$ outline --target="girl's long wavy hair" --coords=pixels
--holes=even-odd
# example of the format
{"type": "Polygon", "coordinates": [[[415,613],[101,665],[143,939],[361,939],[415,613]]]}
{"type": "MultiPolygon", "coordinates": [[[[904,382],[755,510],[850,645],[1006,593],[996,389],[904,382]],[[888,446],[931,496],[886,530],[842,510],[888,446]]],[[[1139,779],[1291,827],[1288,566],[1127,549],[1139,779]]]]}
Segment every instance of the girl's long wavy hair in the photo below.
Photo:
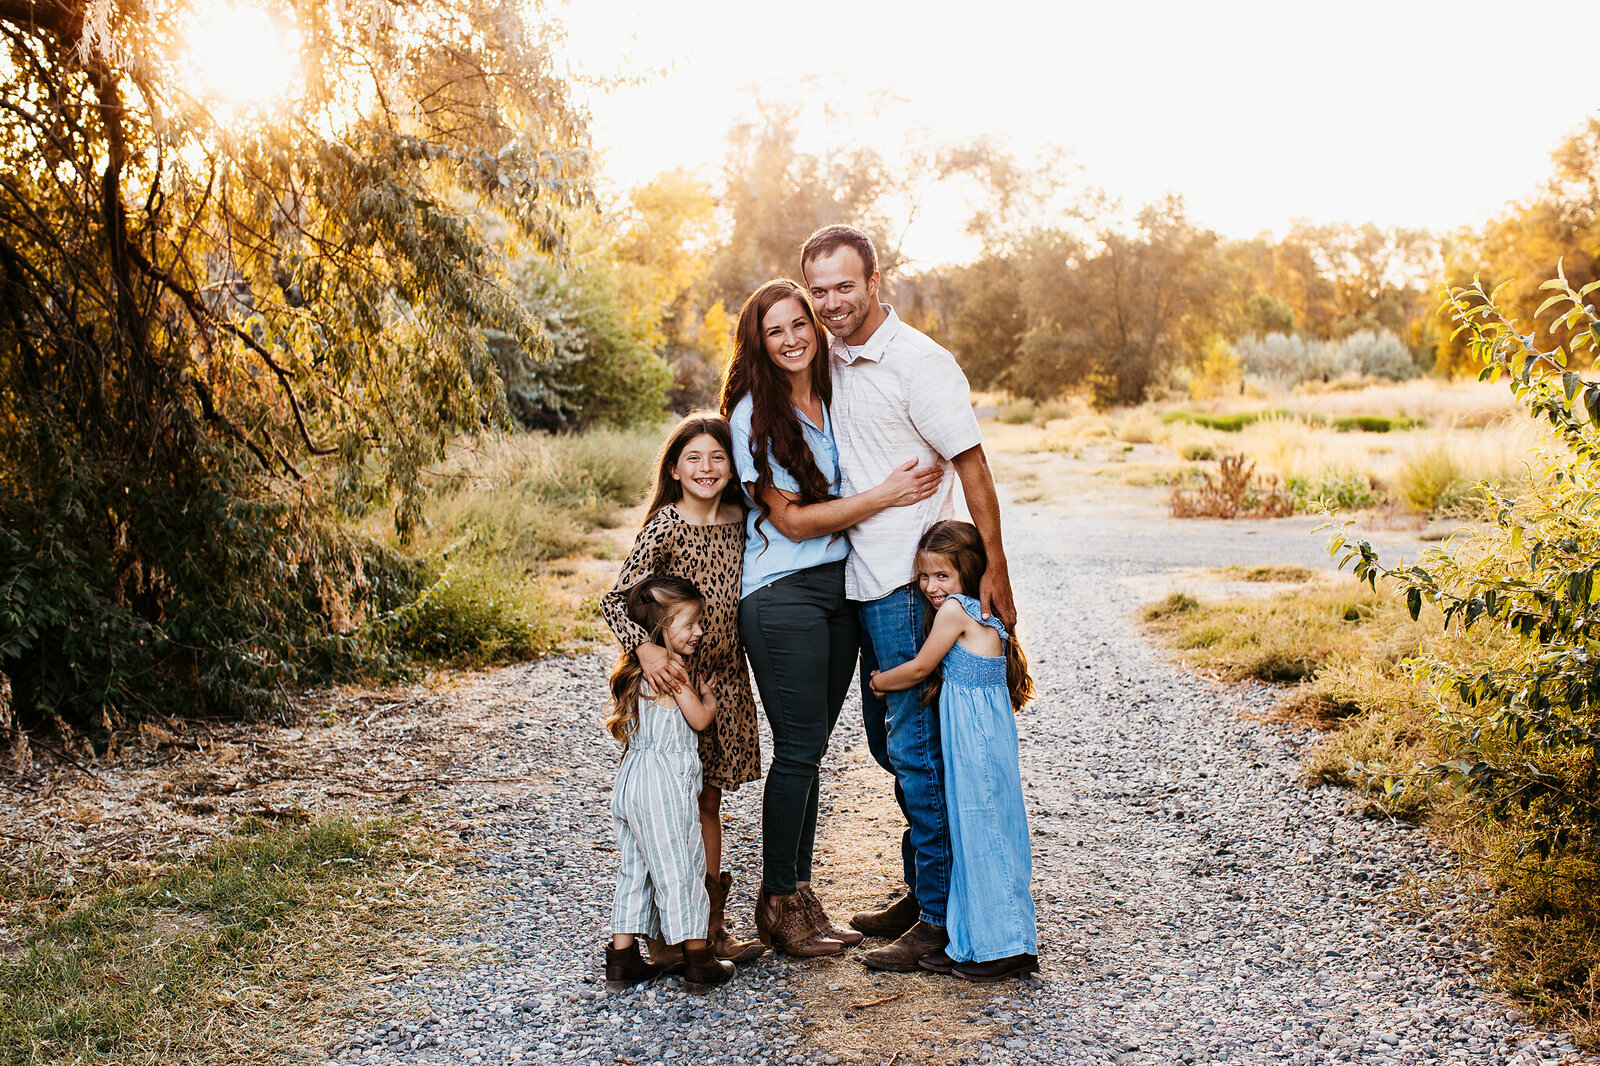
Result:
{"type": "MultiPolygon", "coordinates": [[[[671,619],[685,605],[703,605],[704,599],[697,587],[685,578],[669,575],[655,575],[644,579],[630,589],[626,596],[625,607],[628,617],[647,632],[652,642],[660,638],[671,619]]],[[[638,727],[638,707],[645,680],[636,650],[624,653],[617,661],[610,675],[610,699],[604,724],[610,733],[625,746],[638,727]]],[[[692,683],[695,679],[695,663],[688,664],[692,683]]]]}
{"type": "MultiPolygon", "coordinates": [[[[651,498],[644,520],[646,524],[661,508],[677,503],[684,495],[683,483],[671,475],[672,468],[676,466],[686,445],[701,434],[713,436],[726,455],[731,469],[734,462],[732,435],[727,419],[716,412],[698,411],[685,416],[667,436],[657,457],[655,480],[651,498]]],[[[738,508],[743,514],[744,498],[736,470],[722,493],[722,504],[738,508]]]]}
{"type": "Polygon", "coordinates": [[[763,501],[763,493],[774,484],[771,470],[773,461],[791,473],[798,484],[801,504],[812,504],[835,498],[807,446],[784,373],[775,366],[766,351],[762,326],[767,313],[782,300],[795,299],[812,326],[819,349],[810,366],[811,387],[825,405],[832,401],[826,335],[806,291],[790,279],[778,277],[758,287],[743,304],[736,325],[733,348],[725,372],[719,407],[726,417],[747,393],[752,396],[751,449],[757,472],[755,502],[760,513],[755,530],[766,540],[760,526],[770,519],[770,509],[763,501]]]}
{"type": "MultiPolygon", "coordinates": [[[[945,520],[934,524],[919,538],[916,555],[938,555],[950,560],[960,580],[963,594],[976,597],[987,566],[987,557],[979,531],[969,522],[945,520]]],[[[1028,661],[1013,626],[1005,643],[1006,679],[1013,711],[1019,710],[1034,697],[1035,691],[1028,661]]],[[[942,683],[942,668],[936,668],[924,685],[922,700],[925,704],[936,703],[942,683]]],[[[931,631],[934,612],[931,603],[925,603],[924,632],[931,631]]]]}

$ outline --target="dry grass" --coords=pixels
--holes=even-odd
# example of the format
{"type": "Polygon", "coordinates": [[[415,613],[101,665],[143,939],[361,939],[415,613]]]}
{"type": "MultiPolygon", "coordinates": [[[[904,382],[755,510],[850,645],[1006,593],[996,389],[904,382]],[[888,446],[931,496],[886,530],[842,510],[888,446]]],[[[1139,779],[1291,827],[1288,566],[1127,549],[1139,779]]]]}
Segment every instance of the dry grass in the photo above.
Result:
{"type": "Polygon", "coordinates": [[[356,1007],[404,987],[413,972],[468,961],[454,939],[481,902],[480,891],[460,870],[473,859],[459,844],[460,817],[439,792],[467,781],[510,795],[545,789],[554,777],[485,778],[477,765],[501,744],[511,673],[432,678],[431,684],[381,692],[339,691],[301,700],[294,719],[273,723],[196,722],[179,738],[152,724],[85,770],[59,762],[28,760],[0,775],[0,837],[20,844],[0,873],[0,981],[20,986],[0,993],[0,1062],[246,1064],[287,1061],[321,1045],[356,1007]]]}
{"type": "MultiPolygon", "coordinates": [[[[611,569],[594,563],[617,558],[629,543],[616,530],[633,525],[631,510],[648,490],[663,428],[645,427],[629,431],[598,429],[571,436],[526,433],[492,436],[464,443],[433,472],[433,491],[412,544],[395,546],[426,559],[432,580],[426,592],[392,624],[398,644],[427,660],[471,667],[525,659],[557,650],[578,650],[603,638],[595,597],[610,585],[596,574],[611,569]]],[[[360,530],[378,539],[395,542],[387,516],[372,514],[362,519],[360,530]]]]}
{"type": "Polygon", "coordinates": [[[1388,596],[1348,583],[1312,585],[1281,596],[1202,603],[1180,592],[1145,610],[1145,621],[1189,661],[1228,680],[1251,679],[1280,684],[1306,681],[1333,660],[1379,659],[1393,662],[1415,653],[1423,632],[1417,624],[1400,625],[1401,610],[1388,596]]]}
{"type": "MultiPolygon", "coordinates": [[[[1285,416],[1263,418],[1231,433],[1181,420],[1164,422],[1177,408],[1166,402],[1107,412],[1094,412],[1075,400],[1056,405],[1045,418],[1046,404],[1015,408],[1015,422],[985,428],[995,450],[1027,453],[1048,452],[1103,461],[1106,449],[1116,444],[1157,444],[1177,458],[1200,463],[1240,452],[1257,463],[1257,473],[1314,485],[1336,480],[1362,479],[1375,490],[1372,498],[1421,513],[1448,512],[1480,479],[1511,485],[1524,479],[1527,452],[1539,440],[1539,431],[1502,386],[1424,380],[1338,389],[1310,388],[1272,395],[1220,397],[1199,407],[1207,415],[1222,416],[1261,411],[1286,411],[1285,416]],[[1332,420],[1363,417],[1421,420],[1421,427],[1384,433],[1339,431],[1332,420]],[[1418,486],[1423,472],[1449,474],[1443,483],[1418,486]]],[[[1098,473],[1124,478],[1125,473],[1101,468],[1098,473]]]]}
{"type": "Polygon", "coordinates": [[[0,895],[12,905],[11,948],[0,960],[0,987],[6,1007],[0,1018],[0,1061],[11,1063],[201,1064],[270,1062],[304,1053],[310,1034],[328,1033],[330,1021],[353,1009],[365,992],[451,956],[442,939],[466,927],[460,910],[442,905],[437,893],[449,873],[444,854],[431,836],[392,822],[329,818],[281,828],[253,819],[193,857],[124,871],[102,885],[85,886],[25,868],[0,881],[0,895]]]}

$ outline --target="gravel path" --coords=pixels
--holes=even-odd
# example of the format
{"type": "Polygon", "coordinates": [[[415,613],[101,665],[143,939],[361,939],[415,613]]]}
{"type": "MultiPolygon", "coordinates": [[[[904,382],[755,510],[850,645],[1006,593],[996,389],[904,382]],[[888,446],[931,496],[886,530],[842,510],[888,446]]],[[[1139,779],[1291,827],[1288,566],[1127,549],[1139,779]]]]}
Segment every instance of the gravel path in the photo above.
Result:
{"type": "MultiPolygon", "coordinates": [[[[1008,507],[1007,534],[1022,615],[1042,697],[1021,715],[1023,769],[1035,842],[1035,886],[1044,969],[1036,980],[978,987],[929,976],[871,975],[848,956],[809,964],[766,956],[709,997],[687,997],[673,978],[613,996],[599,986],[614,864],[607,808],[615,749],[595,723],[607,664],[598,656],[549,661],[498,673],[508,731],[504,751],[478,773],[536,780],[518,792],[491,784],[451,792],[451,800],[473,823],[485,864],[483,938],[498,951],[492,962],[467,972],[425,973],[394,984],[390,1007],[359,1020],[328,1052],[330,1060],[381,1063],[537,1062],[762,1064],[783,1062],[1502,1063],[1521,1065],[1583,1061],[1565,1035],[1540,1032],[1477,982],[1484,955],[1450,932],[1461,905],[1427,886],[1449,866],[1412,828],[1351,814],[1347,793],[1300,786],[1298,749],[1313,737],[1244,716],[1270,705],[1270,692],[1214,686],[1174,665],[1141,635],[1133,615],[1160,573],[1194,567],[1272,562],[1329,565],[1309,522],[1178,523],[1133,500],[1082,514],[1063,508],[1008,507]]],[[[898,863],[886,776],[868,762],[853,699],[828,757],[819,883],[838,916],[891,892],[898,863]]],[[[747,933],[758,860],[759,785],[728,797],[728,864],[738,883],[731,917],[747,933]]]]}

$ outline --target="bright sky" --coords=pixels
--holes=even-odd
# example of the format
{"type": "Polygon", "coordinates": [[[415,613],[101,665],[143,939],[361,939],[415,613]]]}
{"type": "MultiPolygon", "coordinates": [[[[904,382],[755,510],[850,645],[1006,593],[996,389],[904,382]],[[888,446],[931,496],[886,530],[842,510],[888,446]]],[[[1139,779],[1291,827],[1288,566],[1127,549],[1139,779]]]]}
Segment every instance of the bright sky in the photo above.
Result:
{"type": "MultiPolygon", "coordinates": [[[[776,5],[737,0],[565,0],[551,12],[568,24],[570,55],[584,74],[661,75],[590,100],[608,181],[626,187],[678,166],[717,177],[730,124],[753,111],[753,95],[808,100],[813,152],[828,138],[865,137],[890,156],[913,126],[957,142],[985,134],[1003,137],[1025,155],[1046,143],[1068,146],[1085,179],[1136,205],[1173,191],[1184,195],[1192,219],[1232,237],[1284,231],[1296,217],[1447,229],[1481,222],[1507,202],[1532,190],[1549,172],[1549,152],[1600,108],[1600,81],[1585,77],[1584,27],[1592,22],[1593,4],[1562,0],[1516,4],[1478,0],[1349,0],[1336,4],[1176,0],[1037,3],[881,0],[829,5],[776,5]],[[1494,138],[1493,149],[1468,158],[1452,143],[1451,129],[1470,122],[1494,138]],[[871,98],[886,92],[899,100],[876,124],[869,119],[871,98]]],[[[972,251],[960,233],[961,205],[933,203],[907,233],[904,251],[925,263],[963,258],[972,251]]]]}

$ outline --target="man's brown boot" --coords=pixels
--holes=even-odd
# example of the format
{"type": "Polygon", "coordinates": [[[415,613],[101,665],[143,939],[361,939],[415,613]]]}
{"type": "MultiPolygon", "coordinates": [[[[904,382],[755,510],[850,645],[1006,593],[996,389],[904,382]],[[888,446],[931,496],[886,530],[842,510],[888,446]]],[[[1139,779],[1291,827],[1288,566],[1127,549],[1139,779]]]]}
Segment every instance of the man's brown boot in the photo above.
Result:
{"type": "Polygon", "coordinates": [[[685,962],[683,973],[683,987],[688,994],[702,995],[719,985],[724,984],[734,976],[736,966],[731,962],[716,958],[708,945],[700,948],[683,947],[682,951],[685,962]]]}
{"type": "Polygon", "coordinates": [[[731,936],[726,927],[725,916],[726,902],[731,886],[731,875],[725,871],[718,876],[706,875],[706,885],[710,901],[708,932],[707,938],[716,957],[740,964],[751,961],[763,954],[765,947],[759,939],[741,940],[731,936]]]}
{"type": "Polygon", "coordinates": [[[948,940],[946,928],[919,921],[892,943],[868,952],[861,956],[862,963],[869,968],[897,972],[918,972],[920,960],[946,946],[948,940]]]}
{"type": "Polygon", "coordinates": [[[645,961],[640,955],[637,940],[626,949],[617,949],[608,943],[606,947],[606,973],[605,988],[609,991],[623,991],[635,985],[652,979],[662,971],[659,966],[645,961]]]}
{"type": "Polygon", "coordinates": [[[917,923],[920,915],[920,906],[914,895],[907,893],[882,910],[859,912],[852,917],[849,924],[855,929],[868,936],[883,937],[894,939],[900,937],[917,923]]]}
{"type": "Polygon", "coordinates": [[[648,937],[646,941],[650,962],[661,967],[664,972],[677,973],[683,969],[685,959],[680,945],[668,945],[661,937],[648,937]]]}

